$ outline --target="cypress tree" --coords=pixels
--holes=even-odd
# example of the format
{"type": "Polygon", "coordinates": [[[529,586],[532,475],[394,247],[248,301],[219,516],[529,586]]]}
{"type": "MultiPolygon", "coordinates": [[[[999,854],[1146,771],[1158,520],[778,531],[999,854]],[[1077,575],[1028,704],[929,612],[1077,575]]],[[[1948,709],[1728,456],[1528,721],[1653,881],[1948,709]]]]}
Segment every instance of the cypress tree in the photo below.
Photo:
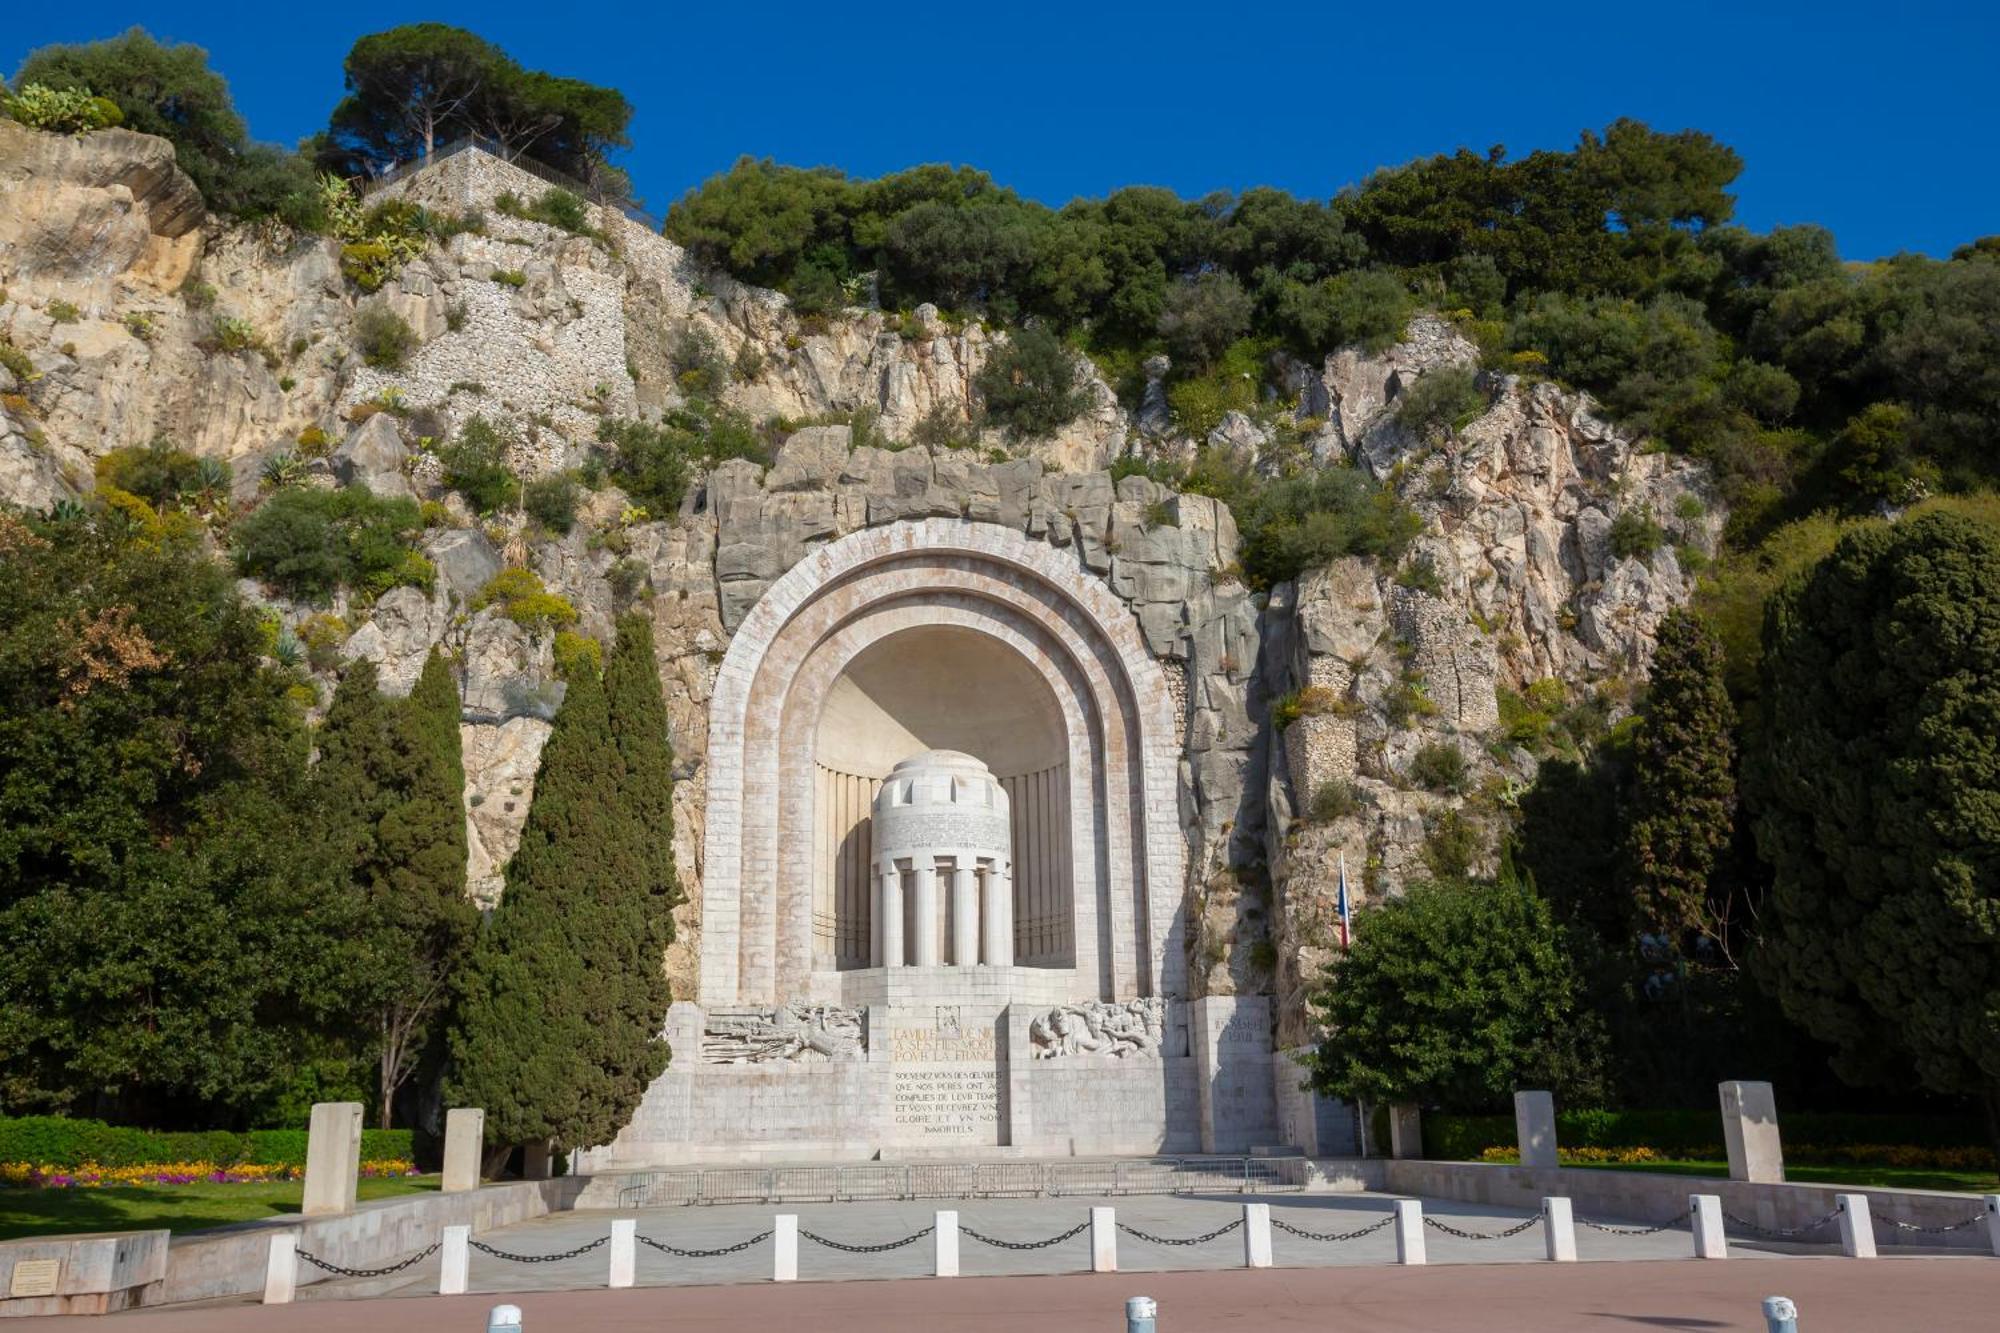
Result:
{"type": "Polygon", "coordinates": [[[1635,816],[1628,830],[1627,847],[1640,914],[1649,925],[1677,932],[1693,929],[1716,935],[1718,924],[1710,904],[1710,879],[1718,857],[1731,842],[1736,801],[1733,734],[1735,714],[1722,678],[1723,658],[1719,642],[1698,616],[1678,608],[1660,622],[1648,696],[1635,753],[1635,816]]]}

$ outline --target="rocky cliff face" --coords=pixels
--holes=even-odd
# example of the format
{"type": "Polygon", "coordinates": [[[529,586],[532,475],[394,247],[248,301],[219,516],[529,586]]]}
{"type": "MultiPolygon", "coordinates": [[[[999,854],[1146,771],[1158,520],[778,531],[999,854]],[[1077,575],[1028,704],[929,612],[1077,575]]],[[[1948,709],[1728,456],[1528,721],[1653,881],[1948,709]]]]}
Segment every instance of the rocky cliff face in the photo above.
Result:
{"type": "MultiPolygon", "coordinates": [[[[1412,560],[1396,571],[1349,559],[1262,596],[1239,581],[1234,520],[1221,504],[1104,470],[1129,448],[1188,452],[1155,392],[1130,416],[1098,377],[1092,409],[1055,438],[1016,448],[994,435],[965,450],[859,447],[848,425],[795,425],[767,469],[741,460],[715,468],[675,515],[635,516],[615,489],[589,495],[576,528],[558,539],[515,519],[478,523],[439,483],[418,428],[447,431],[477,412],[525,425],[512,465],[525,476],[581,465],[603,416],[653,415],[680,402],[674,349],[698,334],[733,368],[726,398],[753,419],[833,420],[866,408],[892,445],[929,417],[965,419],[974,375],[1000,335],[946,325],[932,309],[802,321],[783,298],[699,269],[679,247],[603,209],[593,238],[495,212],[501,191],[533,198],[542,182],[480,153],[460,154],[390,187],[441,210],[484,212],[485,229],[433,244],[376,295],[354,292],[332,243],[208,220],[163,142],[115,131],[72,140],[0,123],[0,331],[33,362],[32,379],[0,370],[0,499],[40,508],[88,489],[97,456],[159,437],[234,465],[238,500],[254,500],[261,464],[314,426],[339,443],[308,480],[441,501],[422,545],[439,572],[434,592],[398,588],[369,605],[291,606],[247,585],[306,640],[379,664],[389,689],[407,690],[433,643],[447,645],[462,673],[472,884],[491,902],[527,811],[542,742],[561,696],[550,641],[471,601],[500,568],[526,564],[579,609],[582,630],[603,637],[628,600],[651,612],[678,759],[676,850],[690,898],[669,964],[680,996],[695,994],[707,706],[723,649],[757,596],[814,545],[871,525],[940,514],[1004,524],[1070,553],[1125,599],[1183,697],[1182,787],[1199,992],[1280,990],[1284,1045],[1306,1036],[1298,990],[1332,943],[1331,876],[1343,854],[1358,897],[1389,892],[1436,860],[1442,830],[1478,863],[1536,761],[1505,738],[1499,690],[1618,708],[1662,614],[1690,591],[1674,549],[1618,557],[1609,534],[1621,512],[1643,513],[1704,554],[1720,526],[1698,468],[1639,448],[1554,385],[1488,379],[1486,410],[1440,445],[1413,438],[1393,410],[1424,374],[1477,359],[1448,323],[1422,318],[1384,355],[1345,351],[1283,372],[1318,461],[1353,460],[1394,484],[1425,520],[1412,560]],[[402,369],[368,367],[355,349],[357,316],[372,303],[395,309],[418,335],[402,369]],[[1425,787],[1437,747],[1455,748],[1466,770],[1448,792],[1425,787]],[[242,321],[251,337],[224,351],[217,317],[242,321]],[[1297,718],[1280,732],[1269,718],[1279,698],[1297,718]]],[[[1269,432],[1238,415],[1210,443],[1256,454],[1269,432]]]]}

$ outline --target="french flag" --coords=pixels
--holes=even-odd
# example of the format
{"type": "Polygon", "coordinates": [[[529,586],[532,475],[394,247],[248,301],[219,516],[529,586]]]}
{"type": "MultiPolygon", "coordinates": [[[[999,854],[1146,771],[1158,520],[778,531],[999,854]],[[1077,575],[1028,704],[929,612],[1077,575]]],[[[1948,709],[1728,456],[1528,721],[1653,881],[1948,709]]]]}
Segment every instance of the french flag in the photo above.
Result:
{"type": "Polygon", "coordinates": [[[1343,850],[1339,859],[1337,905],[1340,939],[1340,946],[1343,953],[1348,951],[1350,943],[1351,915],[1350,899],[1343,850]]]}

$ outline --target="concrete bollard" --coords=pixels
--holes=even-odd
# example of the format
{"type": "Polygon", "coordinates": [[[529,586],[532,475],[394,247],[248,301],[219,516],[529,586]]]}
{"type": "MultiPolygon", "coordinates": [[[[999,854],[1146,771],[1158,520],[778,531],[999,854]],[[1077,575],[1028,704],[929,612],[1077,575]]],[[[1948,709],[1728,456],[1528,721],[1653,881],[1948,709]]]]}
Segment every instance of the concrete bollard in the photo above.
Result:
{"type": "Polygon", "coordinates": [[[956,1210],[940,1210],[934,1214],[934,1275],[938,1277],[959,1277],[959,1216],[956,1210]]]}
{"type": "Polygon", "coordinates": [[[1518,1151],[1521,1166],[1533,1168],[1553,1168],[1559,1165],[1556,1125],[1552,1094],[1547,1091],[1517,1091],[1514,1096],[1518,1151]]]}
{"type": "Polygon", "coordinates": [[[1772,1085],[1768,1082],[1732,1081],[1718,1085],[1730,1179],[1767,1183],[1782,1183],[1784,1179],[1782,1146],[1772,1085]]]}
{"type": "Polygon", "coordinates": [[[1126,1333],[1157,1333],[1157,1303],[1151,1298],[1139,1296],[1130,1298],[1126,1301],[1126,1333]]]}
{"type": "Polygon", "coordinates": [[[272,1235],[268,1254],[266,1280],[263,1298],[263,1304],[278,1304],[289,1303],[294,1299],[297,1283],[296,1232],[285,1231],[272,1235]]]}
{"type": "Polygon", "coordinates": [[[359,1102],[313,1104],[311,1112],[301,1212],[306,1217],[352,1213],[357,1196],[363,1109],[359,1102]]]}
{"type": "Polygon", "coordinates": [[[1996,1256],[2000,1256],[2000,1194],[1990,1194],[1983,1197],[1986,1211],[1986,1222],[1990,1247],[1996,1256]]]}
{"type": "Polygon", "coordinates": [[[609,1263],[608,1286],[615,1289],[632,1287],[636,1280],[636,1218],[618,1218],[612,1220],[609,1244],[609,1263]]]}
{"type": "Polygon", "coordinates": [[[503,1304],[494,1306],[488,1316],[487,1333],[523,1333],[523,1314],[519,1306],[509,1304],[503,1304]]]}
{"type": "Polygon", "coordinates": [[[776,1215],[773,1238],[774,1246],[773,1254],[774,1258],[773,1280],[781,1282],[798,1280],[798,1219],[796,1215],[776,1215]]]}
{"type": "Polygon", "coordinates": [[[1877,1252],[1868,1198],[1860,1194],[1840,1194],[1835,1197],[1840,1210],[1839,1226],[1843,1255],[1856,1258],[1876,1258],[1877,1252]]]}
{"type": "Polygon", "coordinates": [[[1422,1265],[1427,1263],[1421,1204],[1418,1200],[1397,1200],[1394,1204],[1397,1263],[1409,1265],[1422,1265]]]}
{"type": "Polygon", "coordinates": [[[1245,1203],[1243,1207],[1245,1266],[1249,1268],[1271,1268],[1273,1261],[1270,1205],[1259,1203],[1245,1203]]]}
{"type": "Polygon", "coordinates": [[[1090,1231],[1093,1272],[1116,1272],[1118,1267],[1115,1209],[1107,1206],[1095,1206],[1090,1209],[1090,1231]]]}
{"type": "Polygon", "coordinates": [[[1720,1196],[1699,1194],[1689,1196],[1689,1201],[1695,1258],[1703,1259],[1726,1259],[1728,1255],[1721,1201],[1720,1196]]]}
{"type": "Polygon", "coordinates": [[[1772,1296],[1763,1301],[1763,1313],[1767,1323],[1767,1333],[1798,1333],[1796,1305],[1789,1299],[1781,1296],[1772,1296]]]}
{"type": "Polygon", "coordinates": [[[439,1295],[465,1294],[469,1288],[470,1227],[466,1225],[445,1226],[442,1233],[439,1289],[439,1295]]]}
{"type": "Polygon", "coordinates": [[[1542,1206],[1547,1259],[1556,1262],[1573,1262],[1577,1261],[1576,1236],[1573,1215],[1572,1201],[1567,1197],[1543,1197],[1542,1206]]]}
{"type": "Polygon", "coordinates": [[[484,1111],[478,1108],[455,1108],[447,1111],[444,1150],[440,1186],[441,1192],[459,1192],[479,1188],[484,1148],[483,1135],[484,1111]]]}

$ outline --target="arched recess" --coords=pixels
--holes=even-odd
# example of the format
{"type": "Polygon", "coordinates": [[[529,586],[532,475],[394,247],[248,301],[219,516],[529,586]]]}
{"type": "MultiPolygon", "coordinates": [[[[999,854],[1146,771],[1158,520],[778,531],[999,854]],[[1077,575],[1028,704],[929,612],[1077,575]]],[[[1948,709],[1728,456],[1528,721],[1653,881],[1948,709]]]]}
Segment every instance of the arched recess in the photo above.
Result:
{"type": "Polygon", "coordinates": [[[772,1004],[813,994],[811,873],[799,860],[815,829],[812,752],[820,721],[846,670],[874,646],[928,625],[950,625],[981,636],[1014,665],[1034,673],[1063,709],[1073,836],[1069,850],[1077,918],[1074,992],[1081,998],[1181,993],[1184,989],[1184,844],[1179,828],[1171,695],[1126,606],[1069,554],[995,525],[936,518],[866,529],[816,549],[773,584],[745,618],[721,664],[710,711],[700,999],[705,1005],[772,1004]]]}

